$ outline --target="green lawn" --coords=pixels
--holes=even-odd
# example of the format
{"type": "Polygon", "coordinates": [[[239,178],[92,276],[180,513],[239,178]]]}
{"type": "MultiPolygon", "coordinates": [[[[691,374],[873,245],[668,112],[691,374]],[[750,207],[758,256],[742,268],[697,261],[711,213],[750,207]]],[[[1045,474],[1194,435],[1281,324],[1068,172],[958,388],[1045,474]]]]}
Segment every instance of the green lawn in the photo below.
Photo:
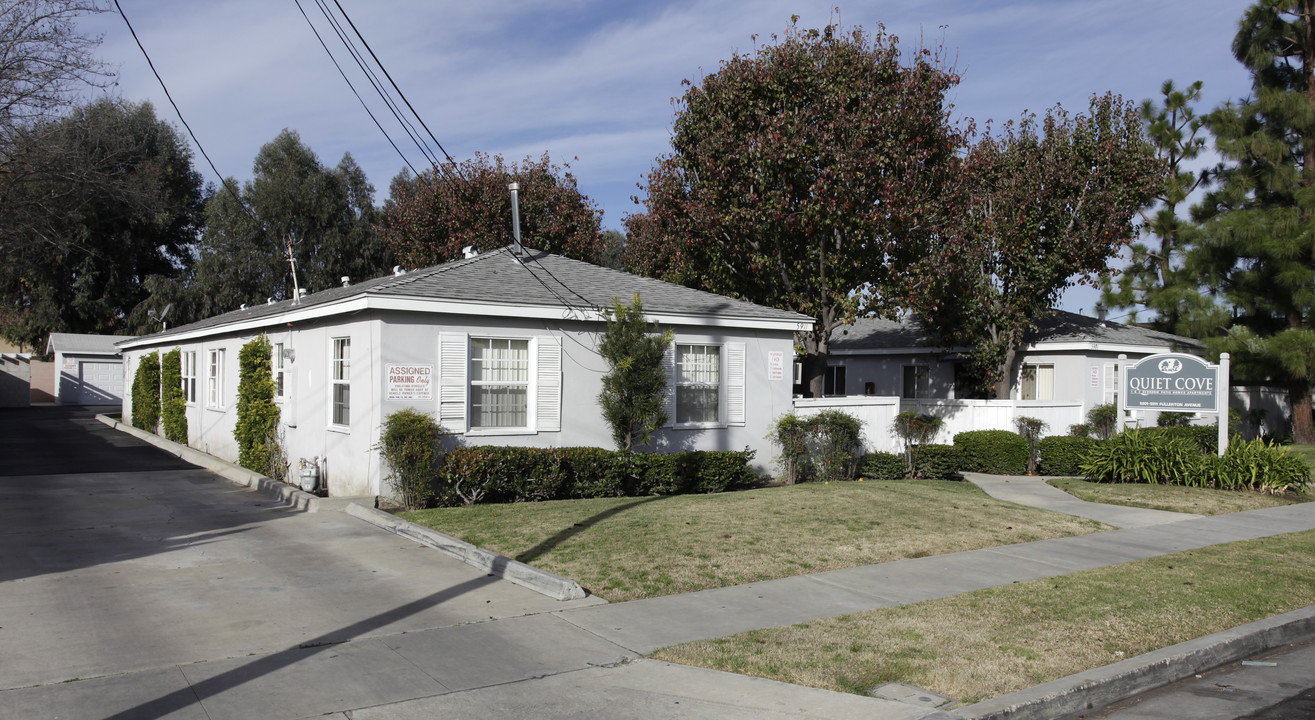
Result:
{"type": "Polygon", "coordinates": [[[1292,445],[1287,447],[1292,453],[1302,458],[1312,470],[1312,473],[1315,473],[1315,446],[1311,445],[1292,445]]]}
{"type": "Polygon", "coordinates": [[[1051,485],[1063,490],[1084,501],[1179,512],[1213,515],[1290,504],[1309,500],[1311,496],[1277,496],[1253,492],[1245,492],[1167,485],[1154,485],[1142,483],[1098,483],[1070,478],[1057,478],[1048,481],[1051,485]]]}
{"type": "Polygon", "coordinates": [[[994,500],[969,483],[948,481],[859,481],[840,483],[815,483],[721,494],[558,501],[436,509],[401,514],[405,518],[494,551],[574,579],[595,594],[612,601],[652,597],[902,559],[1093,532],[1106,527],[1092,521],[994,500]]]}
{"type": "Polygon", "coordinates": [[[904,682],[945,694],[966,705],[1315,603],[1315,531],[1216,546],[1048,579],[1009,585],[931,601],[674,646],[653,654],[657,659],[764,677],[787,682],[862,694],[882,682],[904,682]]]}

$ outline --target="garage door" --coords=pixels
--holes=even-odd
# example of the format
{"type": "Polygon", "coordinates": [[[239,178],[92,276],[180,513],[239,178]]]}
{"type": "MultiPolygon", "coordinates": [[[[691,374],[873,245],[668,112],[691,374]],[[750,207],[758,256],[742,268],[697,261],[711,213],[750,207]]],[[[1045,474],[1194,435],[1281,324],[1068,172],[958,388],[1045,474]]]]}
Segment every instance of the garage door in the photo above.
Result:
{"type": "Polygon", "coordinates": [[[94,405],[120,404],[123,391],[123,370],[121,362],[78,361],[78,383],[74,390],[72,402],[79,404],[94,405]]]}

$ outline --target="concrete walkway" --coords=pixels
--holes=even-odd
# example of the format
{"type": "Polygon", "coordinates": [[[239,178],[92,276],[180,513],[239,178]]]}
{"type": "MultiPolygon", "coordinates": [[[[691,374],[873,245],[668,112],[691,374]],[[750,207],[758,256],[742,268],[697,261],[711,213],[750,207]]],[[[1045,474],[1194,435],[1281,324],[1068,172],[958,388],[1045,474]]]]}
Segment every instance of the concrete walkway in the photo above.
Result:
{"type": "Polygon", "coordinates": [[[1142,527],[1182,521],[1186,519],[1203,517],[1199,515],[1089,502],[1081,500],[1066,492],[1048,484],[1043,477],[1029,476],[1002,476],[977,473],[963,473],[965,478],[981,488],[992,497],[1009,502],[1092,519],[1117,528],[1142,527]]]}

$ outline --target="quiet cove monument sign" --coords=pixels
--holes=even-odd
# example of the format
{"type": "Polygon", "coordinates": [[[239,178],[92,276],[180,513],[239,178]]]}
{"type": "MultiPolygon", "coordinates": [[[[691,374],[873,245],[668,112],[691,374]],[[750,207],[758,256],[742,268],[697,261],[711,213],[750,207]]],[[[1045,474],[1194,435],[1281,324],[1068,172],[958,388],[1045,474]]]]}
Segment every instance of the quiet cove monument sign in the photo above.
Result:
{"type": "Polygon", "coordinates": [[[1123,374],[1123,389],[1118,398],[1119,431],[1123,429],[1127,411],[1188,412],[1213,413],[1218,415],[1218,452],[1221,457],[1227,448],[1228,424],[1229,353],[1221,353],[1219,365],[1211,364],[1197,356],[1178,353],[1166,353],[1148,356],[1130,365],[1125,365],[1126,356],[1120,355],[1120,365],[1127,369],[1123,374]]]}

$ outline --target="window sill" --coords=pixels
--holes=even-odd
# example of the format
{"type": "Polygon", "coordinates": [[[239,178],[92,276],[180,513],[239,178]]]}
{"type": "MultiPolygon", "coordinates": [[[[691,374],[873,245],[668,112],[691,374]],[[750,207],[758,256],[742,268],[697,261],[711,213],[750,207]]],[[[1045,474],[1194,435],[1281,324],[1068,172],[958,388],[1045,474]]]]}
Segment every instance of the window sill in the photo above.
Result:
{"type": "Polygon", "coordinates": [[[228,411],[226,407],[221,407],[206,405],[205,408],[206,410],[214,412],[224,412],[228,411]]]}
{"type": "Polygon", "coordinates": [[[326,427],[326,431],[346,435],[351,433],[351,426],[331,424],[326,427]]]}
{"type": "Polygon", "coordinates": [[[537,430],[525,428],[473,428],[466,431],[464,435],[468,437],[504,436],[525,435],[538,435],[537,430]]]}
{"type": "Polygon", "coordinates": [[[670,426],[673,429],[680,430],[703,429],[724,429],[729,426],[725,423],[719,423],[692,423],[674,424],[670,426]]]}

